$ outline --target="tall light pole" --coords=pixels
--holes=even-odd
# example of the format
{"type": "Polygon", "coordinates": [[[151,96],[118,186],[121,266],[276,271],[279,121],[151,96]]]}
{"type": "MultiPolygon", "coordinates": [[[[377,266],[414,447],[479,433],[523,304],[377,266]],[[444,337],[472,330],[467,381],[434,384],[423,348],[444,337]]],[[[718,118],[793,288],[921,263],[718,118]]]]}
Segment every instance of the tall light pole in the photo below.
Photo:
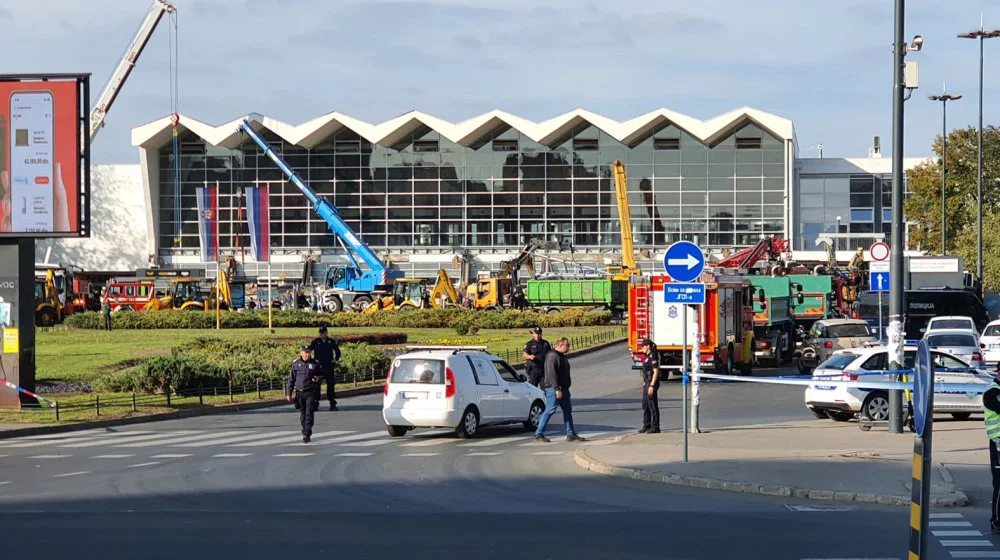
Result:
{"type": "Polygon", "coordinates": [[[941,174],[942,186],[941,194],[942,202],[942,223],[941,227],[942,245],[942,255],[947,255],[947,237],[946,228],[947,222],[946,211],[947,161],[947,102],[960,100],[963,95],[954,95],[946,93],[946,88],[943,88],[941,95],[933,95],[929,96],[929,100],[942,102],[942,170],[941,174]]]}
{"type": "Polygon", "coordinates": [[[979,29],[957,35],[959,38],[972,39],[979,39],[979,96],[978,119],[978,159],[977,192],[977,278],[980,283],[980,296],[983,296],[983,209],[983,123],[983,107],[984,45],[985,39],[1000,37],[1000,30],[985,30],[982,19],[979,29]]]}

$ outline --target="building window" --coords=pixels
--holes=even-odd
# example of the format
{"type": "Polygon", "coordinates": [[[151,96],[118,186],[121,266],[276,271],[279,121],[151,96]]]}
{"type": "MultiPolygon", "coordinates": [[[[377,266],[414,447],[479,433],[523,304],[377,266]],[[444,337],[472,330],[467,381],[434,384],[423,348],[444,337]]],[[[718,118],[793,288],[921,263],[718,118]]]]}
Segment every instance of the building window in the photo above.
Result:
{"type": "Polygon", "coordinates": [[[430,140],[422,140],[413,142],[413,151],[416,153],[420,153],[435,152],[439,151],[439,146],[438,141],[430,140]]]}
{"type": "Polygon", "coordinates": [[[518,149],[518,140],[493,140],[493,152],[516,152],[518,149]]]}
{"type": "Polygon", "coordinates": [[[736,138],[736,149],[762,149],[762,138],[736,138]]]}
{"type": "Polygon", "coordinates": [[[680,150],[680,138],[654,138],[654,150],[680,150]]]}
{"type": "Polygon", "coordinates": [[[574,151],[597,151],[599,147],[599,141],[596,139],[574,138],[573,143],[573,147],[574,151]]]}

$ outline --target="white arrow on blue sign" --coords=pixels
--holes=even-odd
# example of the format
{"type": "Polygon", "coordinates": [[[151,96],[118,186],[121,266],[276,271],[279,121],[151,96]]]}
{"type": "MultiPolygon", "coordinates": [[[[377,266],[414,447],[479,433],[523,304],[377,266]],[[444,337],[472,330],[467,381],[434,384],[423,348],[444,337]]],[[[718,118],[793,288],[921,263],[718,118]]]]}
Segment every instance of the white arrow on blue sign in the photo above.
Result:
{"type": "Polygon", "coordinates": [[[700,248],[694,243],[687,241],[679,241],[674,243],[668,248],[664,257],[665,272],[676,282],[691,282],[697,280],[704,270],[705,262],[704,256],[700,248]]]}
{"type": "Polygon", "coordinates": [[[870,272],[869,285],[871,291],[881,292],[890,291],[890,272],[870,272]]]}

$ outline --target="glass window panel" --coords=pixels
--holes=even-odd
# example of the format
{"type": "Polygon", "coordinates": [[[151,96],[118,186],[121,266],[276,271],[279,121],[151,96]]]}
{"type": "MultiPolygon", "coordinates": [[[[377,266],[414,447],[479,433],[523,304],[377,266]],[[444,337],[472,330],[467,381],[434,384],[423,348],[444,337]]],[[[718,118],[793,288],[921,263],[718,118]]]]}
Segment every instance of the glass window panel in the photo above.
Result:
{"type": "Polygon", "coordinates": [[[523,206],[541,206],[544,202],[544,195],[540,193],[520,193],[520,204],[523,206]]]}
{"type": "Polygon", "coordinates": [[[851,223],[849,226],[849,233],[874,233],[874,224],[870,223],[851,223]]]}
{"type": "Polygon", "coordinates": [[[438,206],[439,202],[439,197],[435,194],[433,195],[416,195],[413,197],[415,206],[438,206]]]}
{"type": "Polygon", "coordinates": [[[707,220],[699,219],[687,219],[681,221],[681,230],[687,232],[702,232],[707,231],[707,220]]]}
{"type": "Polygon", "coordinates": [[[862,210],[852,209],[850,214],[852,222],[871,222],[874,218],[874,214],[873,210],[862,210]]]}
{"type": "Polygon", "coordinates": [[[526,192],[543,192],[545,189],[545,180],[522,179],[521,184],[521,191],[526,192]]]}
{"type": "Polygon", "coordinates": [[[708,171],[709,177],[718,177],[725,178],[734,177],[736,169],[733,164],[729,163],[730,164],[710,164],[708,167],[708,171]]]}
{"type": "Polygon", "coordinates": [[[658,156],[656,165],[654,165],[654,177],[676,178],[681,176],[681,166],[676,164],[661,164],[658,156]]]}
{"type": "Polygon", "coordinates": [[[853,194],[868,194],[874,192],[874,177],[870,176],[858,177],[850,177],[850,192],[853,194]]]}
{"type": "Polygon", "coordinates": [[[707,193],[701,192],[695,192],[691,193],[686,191],[681,193],[681,200],[683,205],[703,204],[707,203],[707,193]]]}
{"type": "Polygon", "coordinates": [[[584,191],[588,192],[592,191],[594,192],[598,191],[599,186],[598,181],[594,180],[583,180],[575,179],[573,183],[573,189],[578,192],[584,191]]]}
{"type": "Polygon", "coordinates": [[[546,197],[546,201],[548,205],[572,205],[572,194],[567,192],[568,193],[548,193],[546,197]]]}
{"type": "Polygon", "coordinates": [[[414,181],[413,186],[413,191],[416,193],[434,193],[438,192],[438,181],[414,181]]]}
{"type": "Polygon", "coordinates": [[[707,165],[701,164],[683,164],[681,173],[684,178],[703,178],[707,177],[707,165]]]}
{"type": "Polygon", "coordinates": [[[763,164],[763,176],[770,177],[783,178],[785,171],[785,164],[763,164]]]}
{"type": "Polygon", "coordinates": [[[734,201],[734,193],[731,191],[727,192],[723,191],[714,191],[709,193],[709,203],[714,204],[727,204],[732,205],[734,201]]]}
{"type": "MultiPolygon", "coordinates": [[[[784,218],[784,210],[785,210],[783,205],[764,205],[763,208],[763,216],[766,218],[784,218]]],[[[783,229],[783,222],[781,225],[781,229],[783,229]]]]}
{"type": "Polygon", "coordinates": [[[736,178],[736,190],[743,192],[762,191],[762,183],[761,179],[741,178],[736,178]]]}
{"type": "Polygon", "coordinates": [[[874,202],[873,195],[869,194],[850,194],[850,206],[854,208],[869,208],[873,207],[874,202]]]}
{"type": "Polygon", "coordinates": [[[785,182],[783,178],[769,178],[765,177],[763,181],[763,186],[764,190],[781,191],[785,191],[785,182]]]}
{"type": "Polygon", "coordinates": [[[759,192],[749,192],[741,191],[736,193],[736,204],[760,204],[762,201],[762,194],[759,192]]]}
{"type": "Polygon", "coordinates": [[[675,205],[680,203],[680,193],[657,193],[655,196],[655,200],[657,205],[675,205]]]}
{"type": "Polygon", "coordinates": [[[703,178],[686,178],[682,180],[682,191],[686,192],[697,191],[706,191],[708,186],[708,180],[703,178]]]}
{"type": "Polygon", "coordinates": [[[579,193],[579,192],[574,195],[573,200],[574,205],[598,205],[598,197],[597,193],[579,193]]]}
{"type": "Polygon", "coordinates": [[[492,195],[489,193],[469,193],[467,196],[468,205],[473,206],[488,206],[492,205],[492,195]]]}
{"type": "Polygon", "coordinates": [[[676,192],[680,190],[680,180],[676,179],[668,179],[658,178],[653,181],[654,192],[676,192]]]}
{"type": "Polygon", "coordinates": [[[550,218],[567,218],[571,217],[572,212],[572,208],[568,206],[549,206],[547,209],[547,216],[550,218]]]}
{"type": "MultiPolygon", "coordinates": [[[[765,191],[763,194],[763,203],[768,204],[784,204],[784,192],[773,192],[765,191]]],[[[816,197],[821,200],[821,197],[816,197]]]]}
{"type": "Polygon", "coordinates": [[[441,218],[457,218],[459,219],[464,217],[464,208],[448,207],[442,207],[439,211],[441,218]]]}

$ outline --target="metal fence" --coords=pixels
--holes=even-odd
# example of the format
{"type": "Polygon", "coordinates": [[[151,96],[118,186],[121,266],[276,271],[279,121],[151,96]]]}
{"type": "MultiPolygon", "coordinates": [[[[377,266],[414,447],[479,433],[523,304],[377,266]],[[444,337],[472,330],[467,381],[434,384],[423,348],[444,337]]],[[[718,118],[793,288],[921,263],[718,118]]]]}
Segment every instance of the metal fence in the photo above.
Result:
{"type": "MultiPolygon", "coordinates": [[[[573,337],[567,337],[570,343],[571,353],[576,349],[583,349],[609,343],[623,339],[627,336],[627,328],[623,326],[588,335],[584,335],[573,337]]],[[[521,349],[512,349],[496,354],[512,365],[524,362],[522,355],[524,353],[521,349]]],[[[555,341],[550,339],[549,343],[554,345],[555,341]]]]}

